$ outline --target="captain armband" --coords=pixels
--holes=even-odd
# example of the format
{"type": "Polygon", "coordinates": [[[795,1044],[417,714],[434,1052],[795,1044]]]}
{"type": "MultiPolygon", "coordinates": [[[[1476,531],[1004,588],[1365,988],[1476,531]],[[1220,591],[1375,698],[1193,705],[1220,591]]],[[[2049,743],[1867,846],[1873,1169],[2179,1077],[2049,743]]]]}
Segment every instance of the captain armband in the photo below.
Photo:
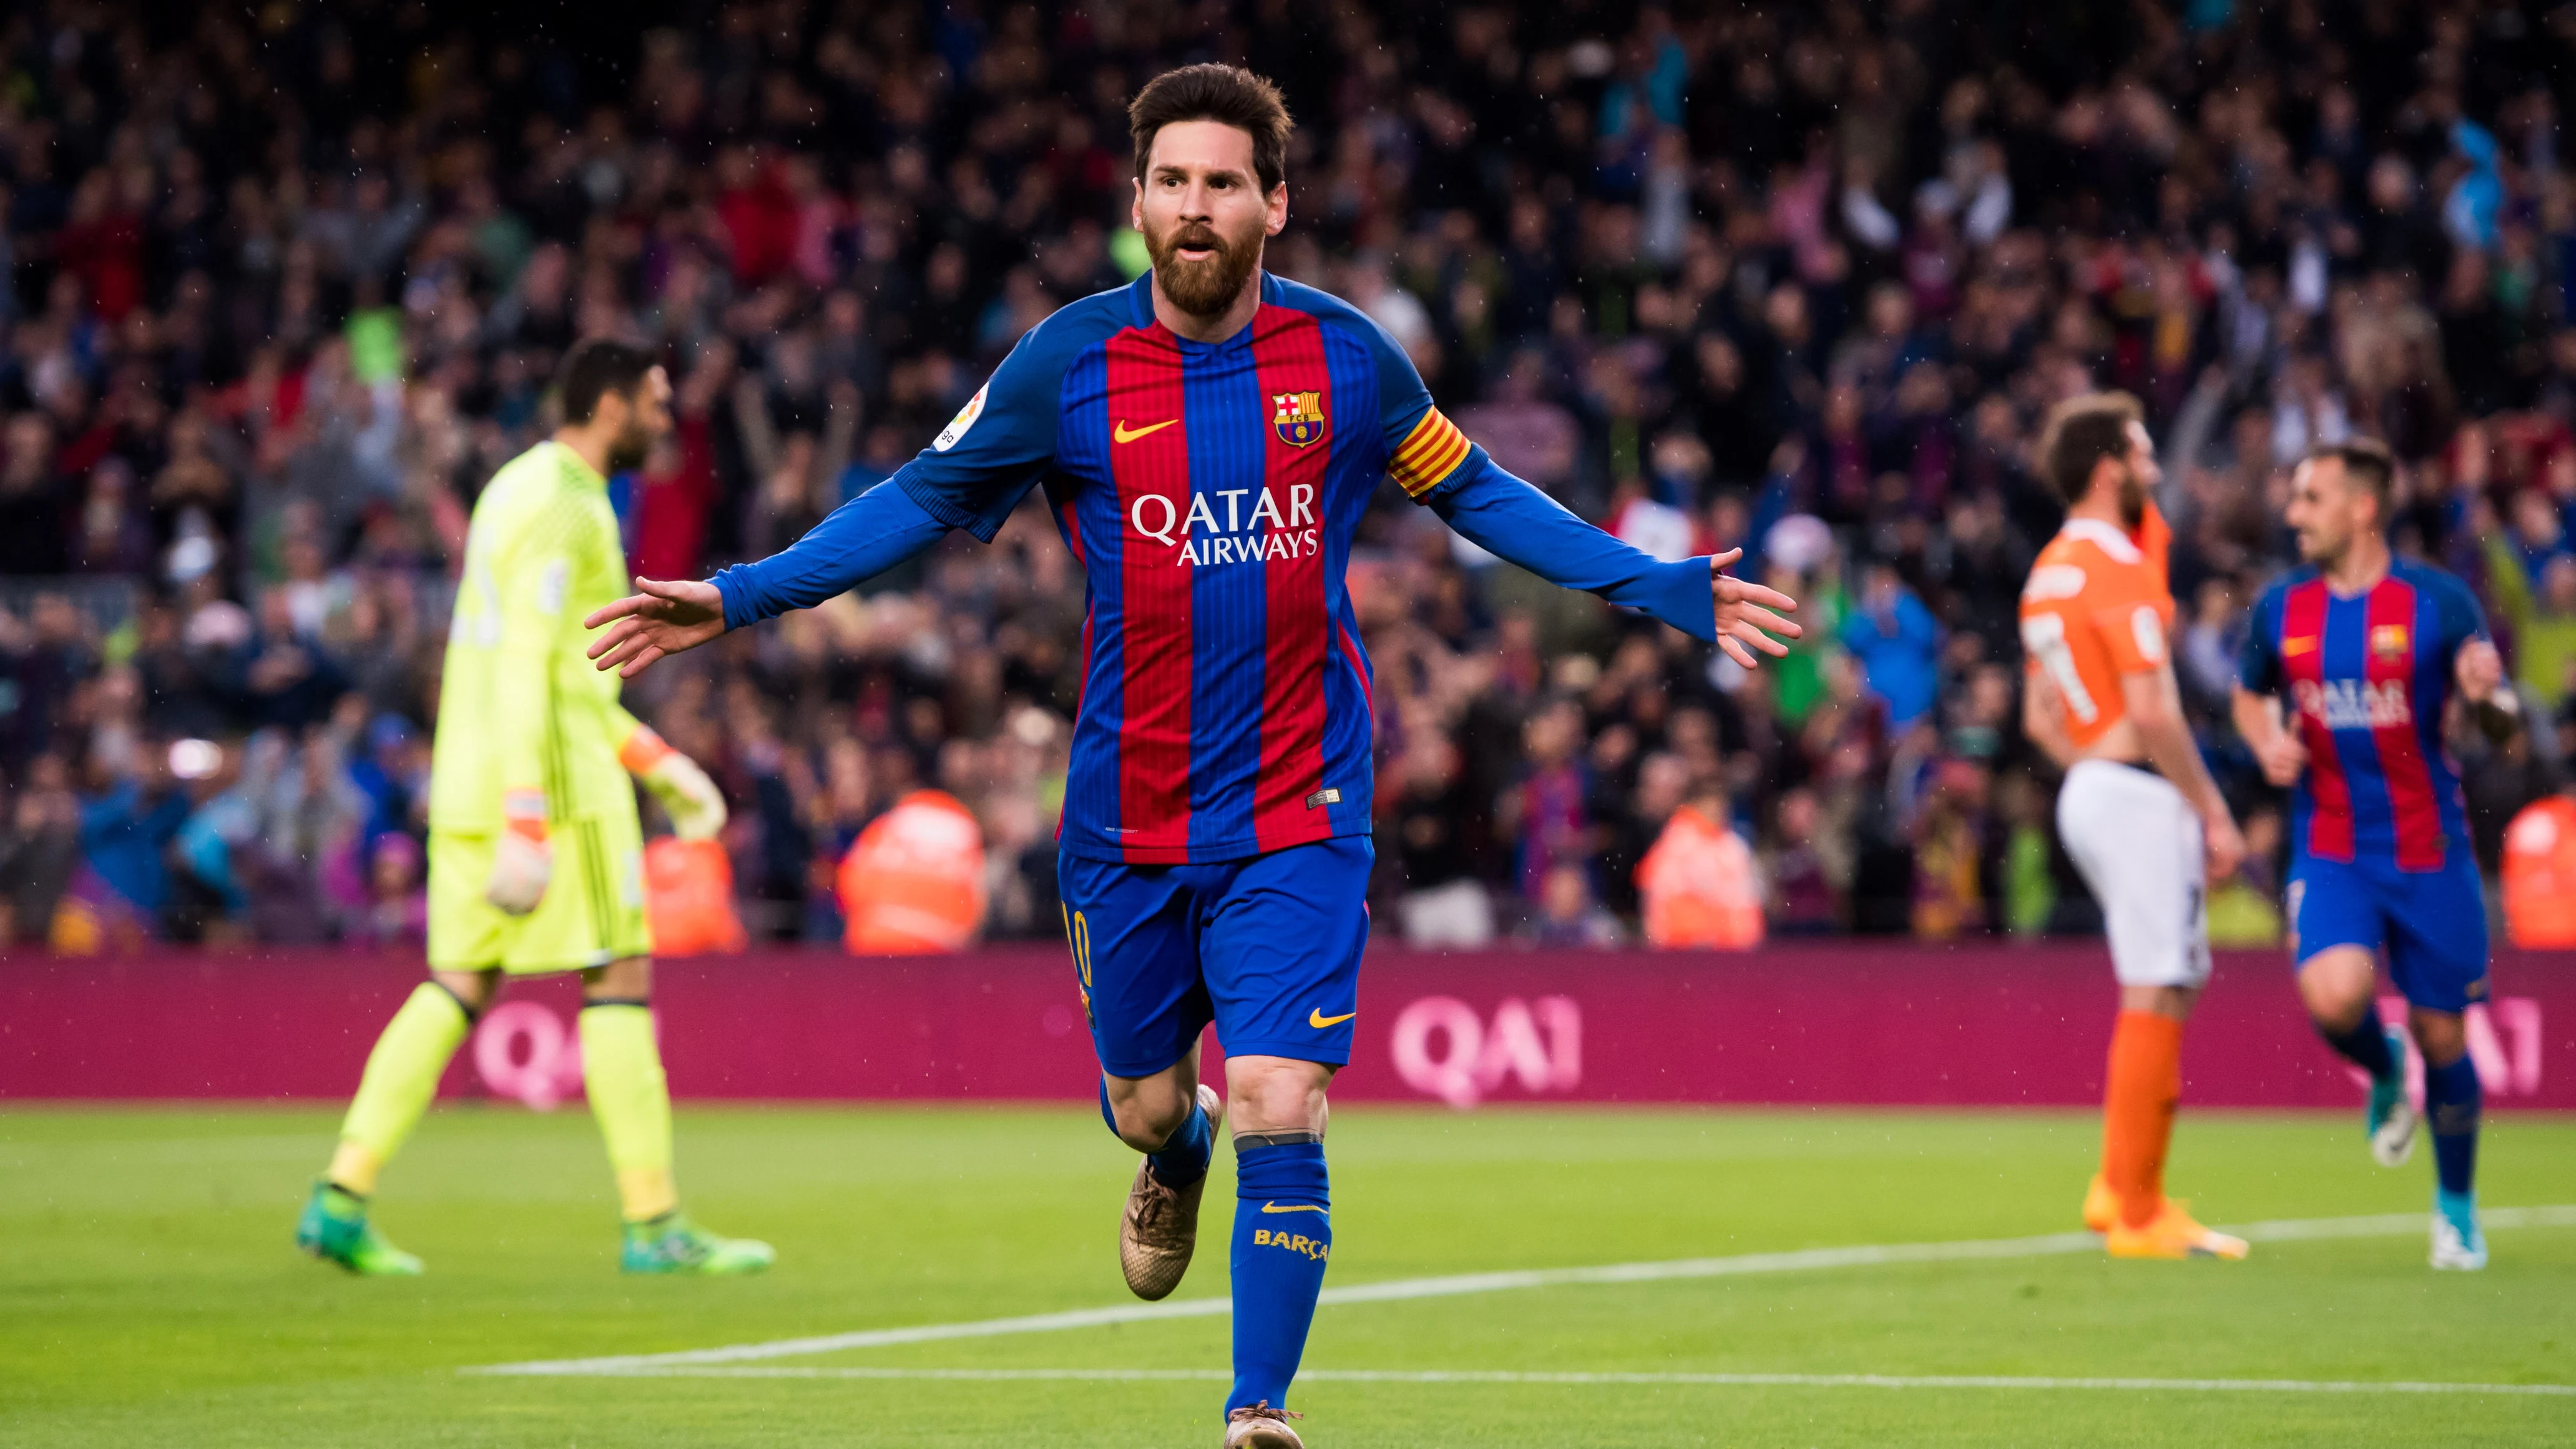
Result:
{"type": "Polygon", "coordinates": [[[1471,445],[1463,433],[1436,407],[1427,408],[1403,443],[1397,448],[1389,463],[1388,473],[1417,503],[1452,475],[1467,460],[1471,445]]]}

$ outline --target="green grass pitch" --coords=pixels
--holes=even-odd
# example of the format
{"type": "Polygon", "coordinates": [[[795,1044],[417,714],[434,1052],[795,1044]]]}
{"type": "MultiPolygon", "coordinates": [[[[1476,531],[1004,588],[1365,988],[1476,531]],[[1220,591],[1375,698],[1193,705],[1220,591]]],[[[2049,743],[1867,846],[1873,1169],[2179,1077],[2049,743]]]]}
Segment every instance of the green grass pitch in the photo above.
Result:
{"type": "MultiPolygon", "coordinates": [[[[1120,1304],[1113,1223],[1132,1163],[1087,1109],[684,1109],[678,1134],[683,1188],[701,1221],[778,1244],[777,1271],[748,1281],[634,1280],[616,1273],[613,1197],[593,1126],[576,1105],[548,1116],[469,1107],[435,1112],[383,1182],[378,1221],[431,1266],[419,1281],[352,1281],[291,1251],[291,1222],[337,1119],[315,1110],[6,1110],[0,1131],[0,1445],[134,1445],[1215,1445],[1221,1382],[780,1377],[493,1377],[458,1372],[489,1363],[664,1351],[1120,1304]]],[[[2496,1231],[2486,1274],[2433,1275],[2421,1233],[2259,1244],[2250,1263],[2111,1264],[2092,1252],[1538,1289],[1325,1307],[1305,1361],[1316,1370],[1946,1375],[2576,1384],[2576,1226],[2496,1231]]],[[[1513,1110],[1466,1115],[1353,1106],[1334,1120],[1335,1287],[1430,1275],[2065,1232],[2096,1149],[2087,1113],[1513,1110]]],[[[2564,1443],[2576,1438],[2576,1398],[2157,1389],[1546,1383],[1435,1384],[1320,1380],[1296,1393],[1313,1449],[1432,1445],[2564,1443]]],[[[2171,1176],[2212,1222],[2422,1211],[2430,1168],[2371,1166],[2356,1119],[2185,1112],[2171,1176]]],[[[769,1368],[1222,1370],[1227,1321],[1211,1316],[767,1359],[769,1368]]],[[[2490,1205],[2576,1204],[2576,1119],[2491,1118],[2482,1194],[2490,1205]]],[[[1220,1151],[1199,1261],[1179,1298],[1222,1295],[1231,1157],[1220,1151]]]]}

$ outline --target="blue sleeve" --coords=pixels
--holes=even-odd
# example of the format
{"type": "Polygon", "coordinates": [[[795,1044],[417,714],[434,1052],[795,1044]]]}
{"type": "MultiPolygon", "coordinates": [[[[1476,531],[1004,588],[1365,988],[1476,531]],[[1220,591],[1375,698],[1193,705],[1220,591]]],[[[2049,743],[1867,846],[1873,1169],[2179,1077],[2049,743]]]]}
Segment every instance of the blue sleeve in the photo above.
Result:
{"type": "Polygon", "coordinates": [[[2246,636],[2240,648],[2238,663],[2238,684],[2251,693],[2266,695],[2276,693],[2281,683],[2277,643],[2283,596],[2280,586],[2275,585],[2260,596],[2251,615],[2246,636]]]}
{"type": "Polygon", "coordinates": [[[2481,606],[2464,582],[2444,572],[2435,576],[2438,582],[2434,590],[2438,628],[2443,659],[2447,665],[2456,659],[2459,650],[2469,643],[2487,639],[2489,635],[2481,606]]]}
{"type": "Polygon", "coordinates": [[[1061,309],[1021,338],[988,380],[925,449],[883,483],[842,505],[790,548],[766,560],[725,569],[715,577],[729,630],[827,599],[915,555],[955,527],[987,543],[1056,458],[1063,378],[1079,350],[1116,326],[1114,306],[1124,291],[1087,299],[1061,309]]]}
{"type": "Polygon", "coordinates": [[[1357,337],[1370,352],[1377,390],[1379,437],[1387,472],[1414,501],[1431,506],[1461,536],[1553,583],[1592,592],[1615,604],[1637,608],[1706,642],[1715,638],[1711,568],[1706,555],[1669,565],[1574,516],[1536,487],[1500,468],[1439,412],[1407,354],[1374,320],[1342,300],[1301,284],[1268,278],[1265,298],[1306,312],[1357,337]]]}
{"type": "Polygon", "coordinates": [[[723,569],[711,580],[722,597],[726,628],[739,629],[792,610],[810,607],[839,594],[913,556],[945,535],[950,525],[932,516],[913,494],[890,479],[836,509],[789,548],[761,561],[723,569]]]}
{"type": "Polygon", "coordinates": [[[1493,464],[1480,448],[1471,448],[1468,456],[1428,504],[1459,534],[1501,557],[1559,585],[1592,592],[1615,604],[1639,609],[1705,642],[1716,639],[1710,562],[1706,555],[1667,564],[1575,516],[1534,486],[1493,464]]]}
{"type": "Polygon", "coordinates": [[[928,446],[891,479],[930,516],[988,543],[1056,456],[1061,413],[1061,384],[1074,354],[1088,338],[1078,319],[1067,319],[1068,312],[1094,310],[1091,303],[1076,303],[1023,336],[991,376],[928,446]]]}

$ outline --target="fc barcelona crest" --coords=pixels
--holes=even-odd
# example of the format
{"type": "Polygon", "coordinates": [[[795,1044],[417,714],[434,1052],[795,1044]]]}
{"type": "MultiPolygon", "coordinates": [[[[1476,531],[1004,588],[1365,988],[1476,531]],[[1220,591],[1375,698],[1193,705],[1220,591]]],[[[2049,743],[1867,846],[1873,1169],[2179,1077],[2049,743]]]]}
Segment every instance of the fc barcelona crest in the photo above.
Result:
{"type": "Polygon", "coordinates": [[[2390,624],[2370,627],[2368,639],[2372,654],[2384,660],[2399,661],[2405,659],[2409,651],[2410,632],[2405,625],[2390,624]]]}
{"type": "Polygon", "coordinates": [[[1326,429],[1320,390],[1273,394],[1275,430],[1282,440],[1293,446],[1304,447],[1322,438],[1326,429]]]}

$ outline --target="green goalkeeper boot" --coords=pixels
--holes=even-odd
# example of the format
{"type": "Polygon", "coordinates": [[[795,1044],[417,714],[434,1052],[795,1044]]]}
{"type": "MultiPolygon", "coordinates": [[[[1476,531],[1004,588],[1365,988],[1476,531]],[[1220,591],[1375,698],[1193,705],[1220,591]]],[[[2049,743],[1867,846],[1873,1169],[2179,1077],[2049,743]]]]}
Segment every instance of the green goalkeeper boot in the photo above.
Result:
{"type": "Polygon", "coordinates": [[[739,1275],[764,1271],[775,1261],[774,1248],[758,1240],[726,1238],[697,1227],[676,1210],[642,1223],[628,1222],[623,1227],[621,1270],[630,1273],[739,1275]]]}
{"type": "Polygon", "coordinates": [[[297,1228],[296,1245],[306,1253],[360,1276],[418,1276],[424,1271],[421,1259],[392,1245],[369,1222],[366,1200],[326,1181],[316,1181],[297,1228]]]}

